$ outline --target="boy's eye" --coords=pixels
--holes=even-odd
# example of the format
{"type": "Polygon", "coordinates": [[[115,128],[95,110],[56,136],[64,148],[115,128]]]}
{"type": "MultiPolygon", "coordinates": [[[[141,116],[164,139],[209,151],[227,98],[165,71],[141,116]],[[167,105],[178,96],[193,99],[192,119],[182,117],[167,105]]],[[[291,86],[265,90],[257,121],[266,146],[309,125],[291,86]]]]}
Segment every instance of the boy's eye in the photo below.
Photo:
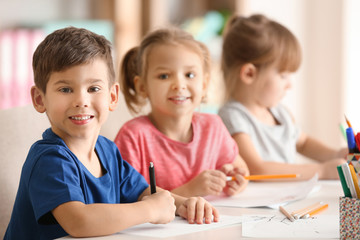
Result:
{"type": "Polygon", "coordinates": [[[94,86],[95,87],[90,87],[88,91],[89,92],[96,92],[100,91],[100,87],[94,86]]]}
{"type": "Polygon", "coordinates": [[[187,77],[191,79],[195,78],[195,74],[193,73],[187,73],[186,76],[187,77]]]}
{"type": "Polygon", "coordinates": [[[159,79],[168,79],[169,77],[169,75],[167,74],[160,74],[159,77],[159,79]]]}
{"type": "Polygon", "coordinates": [[[61,88],[58,90],[63,93],[70,93],[73,91],[69,88],[65,87],[61,88]]]}

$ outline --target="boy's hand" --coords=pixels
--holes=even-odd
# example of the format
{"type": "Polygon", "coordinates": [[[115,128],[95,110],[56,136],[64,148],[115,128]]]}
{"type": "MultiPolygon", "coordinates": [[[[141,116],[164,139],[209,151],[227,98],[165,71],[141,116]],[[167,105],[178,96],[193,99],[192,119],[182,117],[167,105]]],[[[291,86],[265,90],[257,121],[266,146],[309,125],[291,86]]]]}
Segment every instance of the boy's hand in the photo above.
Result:
{"type": "Polygon", "coordinates": [[[146,196],[141,199],[144,201],[149,202],[149,208],[150,208],[152,212],[151,214],[151,218],[149,222],[155,224],[165,224],[171,222],[175,217],[176,206],[175,205],[175,201],[170,192],[164,190],[151,195],[146,196]]]}
{"type": "Polygon", "coordinates": [[[243,189],[245,188],[248,182],[248,181],[243,178],[247,174],[247,170],[242,168],[236,167],[235,168],[233,164],[224,164],[220,170],[227,176],[231,176],[235,178],[234,180],[228,181],[227,182],[225,188],[223,189],[224,193],[230,196],[234,195],[238,193],[243,189]]]}
{"type": "Polygon", "coordinates": [[[189,223],[192,224],[194,223],[201,224],[205,221],[206,225],[212,222],[212,219],[214,222],[218,222],[219,218],[219,214],[217,210],[211,204],[201,197],[192,197],[187,199],[178,207],[177,212],[178,215],[188,220],[189,223]]]}
{"type": "Polygon", "coordinates": [[[205,170],[186,184],[183,186],[187,188],[189,193],[188,196],[198,196],[215,195],[219,195],[222,193],[223,189],[226,185],[226,175],[222,172],[218,170],[205,170]]]}

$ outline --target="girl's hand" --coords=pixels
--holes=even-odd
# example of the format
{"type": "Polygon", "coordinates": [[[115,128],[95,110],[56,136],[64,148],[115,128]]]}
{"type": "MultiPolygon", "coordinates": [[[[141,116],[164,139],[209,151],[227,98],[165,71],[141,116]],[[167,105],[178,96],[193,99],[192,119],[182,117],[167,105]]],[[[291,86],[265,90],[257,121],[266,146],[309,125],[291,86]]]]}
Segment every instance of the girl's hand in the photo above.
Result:
{"type": "Polygon", "coordinates": [[[342,148],[339,150],[338,151],[336,155],[336,158],[342,158],[347,159],[347,154],[349,154],[349,152],[348,148],[342,148]]]}
{"type": "Polygon", "coordinates": [[[184,185],[188,190],[189,194],[186,195],[189,196],[198,196],[215,195],[219,195],[222,193],[223,189],[226,185],[226,175],[222,172],[218,170],[205,170],[186,184],[184,185]]]}
{"type": "Polygon", "coordinates": [[[149,208],[151,212],[151,218],[148,222],[155,224],[165,224],[171,222],[175,217],[176,206],[175,205],[175,201],[170,192],[163,190],[165,191],[161,191],[154,194],[148,195],[143,197],[142,200],[149,203],[149,208]]]}
{"type": "Polygon", "coordinates": [[[347,162],[345,161],[347,160],[340,158],[336,158],[338,159],[333,159],[322,163],[320,164],[319,179],[339,179],[339,176],[337,170],[337,166],[342,164],[347,162]]]}
{"type": "Polygon", "coordinates": [[[212,219],[214,222],[218,222],[219,218],[219,214],[216,208],[214,208],[211,204],[201,197],[192,197],[187,199],[178,207],[177,214],[182,217],[188,220],[189,223],[192,224],[194,223],[201,224],[205,221],[206,225],[212,222],[212,219]]]}
{"type": "Polygon", "coordinates": [[[230,181],[227,181],[225,188],[223,189],[224,193],[230,196],[237,194],[245,188],[248,182],[248,181],[244,179],[244,176],[248,173],[247,169],[236,167],[235,168],[233,164],[224,164],[220,170],[227,176],[231,176],[236,178],[230,181]]]}

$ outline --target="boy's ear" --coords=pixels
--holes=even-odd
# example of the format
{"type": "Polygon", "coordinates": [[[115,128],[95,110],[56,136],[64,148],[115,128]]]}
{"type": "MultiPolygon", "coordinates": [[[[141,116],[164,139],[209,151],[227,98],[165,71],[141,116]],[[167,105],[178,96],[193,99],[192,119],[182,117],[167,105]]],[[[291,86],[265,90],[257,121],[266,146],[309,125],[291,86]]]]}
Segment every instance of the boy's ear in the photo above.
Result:
{"type": "Polygon", "coordinates": [[[111,87],[110,92],[110,100],[109,111],[114,111],[116,108],[118,103],[119,97],[120,87],[118,83],[116,83],[111,87]]]}
{"type": "Polygon", "coordinates": [[[134,84],[136,91],[136,93],[140,95],[141,97],[145,99],[147,98],[147,94],[145,84],[141,80],[139,76],[135,76],[134,79],[134,84]]]}
{"type": "Polygon", "coordinates": [[[38,87],[34,86],[31,89],[31,96],[33,105],[37,112],[38,111],[40,113],[44,113],[46,110],[46,108],[44,104],[44,94],[38,87]]]}
{"type": "Polygon", "coordinates": [[[246,84],[252,84],[256,78],[257,72],[256,66],[251,63],[247,63],[241,67],[240,72],[240,77],[241,81],[242,81],[246,84]]]}

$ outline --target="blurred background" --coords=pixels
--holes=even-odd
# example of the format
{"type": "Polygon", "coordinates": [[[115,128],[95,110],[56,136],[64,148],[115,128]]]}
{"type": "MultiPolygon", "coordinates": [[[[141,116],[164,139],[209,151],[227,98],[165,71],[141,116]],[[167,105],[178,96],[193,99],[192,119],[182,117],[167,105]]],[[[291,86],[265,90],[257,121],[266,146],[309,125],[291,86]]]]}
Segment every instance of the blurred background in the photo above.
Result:
{"type": "MultiPolygon", "coordinates": [[[[83,27],[103,35],[114,44],[114,56],[117,70],[122,56],[129,48],[138,45],[142,36],[150,30],[170,25],[177,25],[192,33],[196,38],[209,46],[213,60],[213,74],[208,96],[209,102],[201,107],[200,111],[216,113],[218,108],[222,103],[223,94],[222,77],[219,65],[221,50],[221,33],[227,18],[233,14],[249,15],[255,13],[262,13],[288,27],[299,39],[303,52],[303,60],[300,70],[293,75],[293,87],[282,102],[290,108],[298,123],[304,131],[326,142],[334,147],[347,145],[339,126],[345,124],[344,113],[348,118],[356,131],[360,131],[360,112],[357,113],[357,101],[356,97],[359,86],[357,66],[358,62],[360,37],[359,27],[360,21],[360,2],[355,0],[185,0],[25,0],[0,0],[0,111],[11,108],[31,104],[29,90],[33,83],[31,64],[32,54],[37,45],[46,35],[59,28],[67,26],[83,27]]],[[[123,110],[122,114],[129,114],[123,102],[120,106],[123,110]]]]}

